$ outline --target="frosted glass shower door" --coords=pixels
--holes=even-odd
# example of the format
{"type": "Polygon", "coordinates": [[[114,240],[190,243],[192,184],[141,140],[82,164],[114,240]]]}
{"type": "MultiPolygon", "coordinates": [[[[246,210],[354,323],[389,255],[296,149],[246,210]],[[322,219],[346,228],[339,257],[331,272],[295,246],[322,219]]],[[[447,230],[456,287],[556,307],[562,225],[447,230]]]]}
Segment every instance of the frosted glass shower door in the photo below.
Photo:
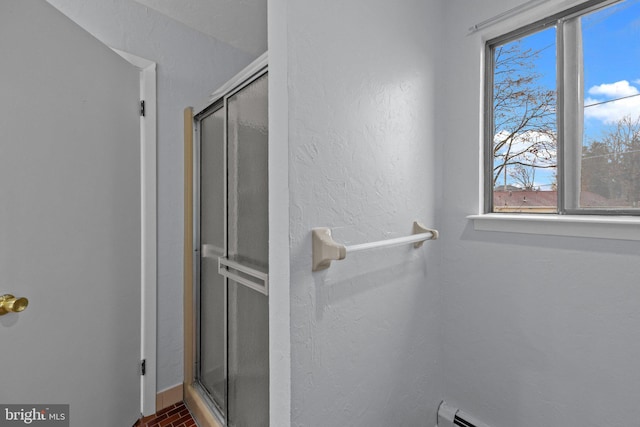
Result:
{"type": "Polygon", "coordinates": [[[269,238],[268,215],[268,149],[267,74],[264,70],[261,75],[257,75],[231,90],[197,116],[199,139],[196,164],[199,170],[199,184],[196,211],[199,215],[196,247],[200,250],[199,263],[196,268],[199,307],[198,320],[198,356],[196,370],[200,392],[220,418],[230,427],[265,427],[269,426],[268,244],[269,238]]]}
{"type": "Polygon", "coordinates": [[[234,427],[260,427],[269,425],[268,291],[268,140],[267,87],[266,73],[227,99],[228,195],[228,259],[242,268],[228,268],[229,272],[237,275],[239,280],[228,279],[228,425],[234,427]]]}
{"type": "Polygon", "coordinates": [[[217,410],[224,416],[226,412],[226,290],[224,277],[218,274],[218,258],[226,256],[225,225],[225,176],[226,160],[224,134],[225,112],[221,104],[213,112],[200,120],[200,238],[201,244],[199,302],[199,381],[211,398],[217,410]]]}

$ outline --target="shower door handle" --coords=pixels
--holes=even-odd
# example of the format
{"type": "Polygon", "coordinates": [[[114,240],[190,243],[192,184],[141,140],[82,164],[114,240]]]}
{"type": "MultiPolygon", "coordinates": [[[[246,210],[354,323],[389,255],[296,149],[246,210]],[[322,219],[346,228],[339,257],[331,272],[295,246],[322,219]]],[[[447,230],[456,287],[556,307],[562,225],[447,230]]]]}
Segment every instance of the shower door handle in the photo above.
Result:
{"type": "Polygon", "coordinates": [[[233,280],[256,291],[268,296],[269,280],[268,274],[241,264],[230,260],[224,257],[218,257],[218,272],[223,276],[233,280]],[[228,270],[231,269],[235,270],[243,274],[244,276],[228,270]],[[257,279],[257,281],[251,280],[253,279],[257,279]]]}

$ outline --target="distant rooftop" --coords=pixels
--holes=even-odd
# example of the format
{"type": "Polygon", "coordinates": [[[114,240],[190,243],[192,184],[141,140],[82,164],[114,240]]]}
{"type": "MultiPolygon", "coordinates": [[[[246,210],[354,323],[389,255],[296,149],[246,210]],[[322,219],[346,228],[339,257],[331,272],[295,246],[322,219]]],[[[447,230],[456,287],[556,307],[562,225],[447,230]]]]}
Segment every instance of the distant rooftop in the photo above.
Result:
{"type": "MultiPolygon", "coordinates": [[[[494,190],[493,196],[495,212],[528,212],[551,213],[556,212],[557,200],[557,191],[547,191],[525,190],[509,186],[507,190],[494,190]]],[[[594,208],[607,207],[616,207],[627,206],[627,202],[622,200],[608,199],[602,196],[592,192],[582,191],[580,200],[581,206],[594,208]]]]}

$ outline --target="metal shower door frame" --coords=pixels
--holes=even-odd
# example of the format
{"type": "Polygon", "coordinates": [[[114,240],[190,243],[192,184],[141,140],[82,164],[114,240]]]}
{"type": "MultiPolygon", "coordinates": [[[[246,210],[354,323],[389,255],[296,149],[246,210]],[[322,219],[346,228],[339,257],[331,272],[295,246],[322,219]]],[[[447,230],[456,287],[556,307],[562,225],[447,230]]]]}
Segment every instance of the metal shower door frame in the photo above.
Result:
{"type": "Polygon", "coordinates": [[[267,54],[264,54],[250,66],[213,93],[205,107],[198,110],[194,115],[193,185],[193,265],[194,295],[196,335],[195,346],[196,353],[194,370],[197,389],[211,410],[223,425],[227,427],[228,413],[229,350],[228,323],[228,283],[231,279],[249,288],[268,296],[268,274],[246,267],[228,259],[229,192],[228,171],[229,167],[228,138],[228,100],[254,82],[268,73],[267,54]],[[201,121],[220,110],[223,110],[224,117],[223,134],[223,148],[224,164],[223,183],[224,239],[223,256],[217,257],[218,273],[224,276],[224,335],[223,344],[225,381],[224,382],[224,408],[219,408],[217,404],[201,382],[200,362],[201,356],[201,320],[200,312],[201,266],[202,258],[207,255],[207,249],[202,246],[200,234],[201,230],[201,126],[201,121]],[[263,287],[227,270],[228,268],[235,269],[245,274],[263,281],[263,287]]]}

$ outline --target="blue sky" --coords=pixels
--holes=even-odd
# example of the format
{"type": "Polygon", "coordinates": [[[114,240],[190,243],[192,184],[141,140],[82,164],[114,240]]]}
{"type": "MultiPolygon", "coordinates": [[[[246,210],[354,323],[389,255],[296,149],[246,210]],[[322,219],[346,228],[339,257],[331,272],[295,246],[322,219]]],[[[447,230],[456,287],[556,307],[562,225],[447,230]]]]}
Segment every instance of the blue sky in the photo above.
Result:
{"type": "Polygon", "coordinates": [[[610,83],[622,80],[633,81],[640,78],[640,0],[628,0],[620,4],[585,16],[582,20],[584,52],[586,73],[585,88],[604,83],[610,83]]]}
{"type": "MultiPolygon", "coordinates": [[[[611,7],[596,11],[582,17],[584,73],[584,97],[585,105],[600,104],[585,108],[585,144],[596,139],[614,123],[626,115],[630,115],[634,118],[640,116],[640,95],[640,81],[640,0],[627,0],[611,7]],[[628,98],[613,102],[605,102],[624,97],[628,98]]],[[[521,46],[540,52],[536,60],[536,69],[541,75],[539,83],[555,91],[556,86],[556,29],[552,27],[523,38],[521,46]]],[[[542,186],[553,181],[553,172],[540,170],[536,174],[536,182],[542,186]]]]}
{"type": "Polygon", "coordinates": [[[633,96],[627,99],[587,108],[585,110],[585,135],[587,139],[596,137],[607,126],[626,115],[640,116],[640,97],[632,97],[640,92],[640,0],[628,0],[618,5],[590,14],[583,18],[583,35],[585,74],[585,105],[629,96],[633,96]]]}

